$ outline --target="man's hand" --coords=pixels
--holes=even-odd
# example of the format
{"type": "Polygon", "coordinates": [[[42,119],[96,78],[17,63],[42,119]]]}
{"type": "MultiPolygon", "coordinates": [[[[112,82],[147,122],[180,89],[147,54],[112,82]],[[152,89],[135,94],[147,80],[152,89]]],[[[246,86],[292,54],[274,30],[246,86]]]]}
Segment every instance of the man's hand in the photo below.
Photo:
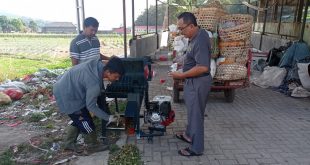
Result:
{"type": "Polygon", "coordinates": [[[117,115],[111,115],[110,114],[109,119],[106,125],[107,127],[110,123],[114,122],[117,122],[119,118],[119,116],[117,115]]]}
{"type": "Polygon", "coordinates": [[[181,72],[171,72],[167,74],[174,79],[184,79],[185,78],[183,73],[181,72]]]}

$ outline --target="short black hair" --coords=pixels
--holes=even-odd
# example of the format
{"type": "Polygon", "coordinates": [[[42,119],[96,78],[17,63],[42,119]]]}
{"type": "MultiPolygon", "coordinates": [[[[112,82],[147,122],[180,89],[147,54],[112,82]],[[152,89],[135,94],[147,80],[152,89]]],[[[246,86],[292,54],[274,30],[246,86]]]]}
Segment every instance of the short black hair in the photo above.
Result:
{"type": "Polygon", "coordinates": [[[91,26],[95,27],[99,27],[99,22],[97,21],[98,20],[92,17],[89,17],[85,19],[83,24],[84,26],[84,28],[91,26]]]}
{"type": "Polygon", "coordinates": [[[119,76],[123,76],[125,74],[125,70],[123,62],[121,59],[115,56],[113,56],[108,62],[105,67],[104,70],[108,70],[112,73],[117,73],[121,75],[119,76]]]}
{"type": "Polygon", "coordinates": [[[193,24],[195,26],[199,25],[197,23],[197,22],[196,18],[194,14],[189,12],[184,12],[180,14],[177,18],[179,19],[183,19],[184,23],[187,24],[193,24]]]}

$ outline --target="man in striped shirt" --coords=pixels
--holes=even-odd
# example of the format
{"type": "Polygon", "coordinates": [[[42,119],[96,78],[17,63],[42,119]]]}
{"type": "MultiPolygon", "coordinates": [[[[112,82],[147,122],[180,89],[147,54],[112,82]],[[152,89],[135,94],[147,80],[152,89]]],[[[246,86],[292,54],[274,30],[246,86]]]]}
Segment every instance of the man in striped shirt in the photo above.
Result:
{"type": "Polygon", "coordinates": [[[97,30],[98,32],[99,23],[96,19],[92,17],[89,17],[84,20],[83,28],[83,32],[80,34],[74,39],[72,41],[70,45],[70,55],[72,62],[73,66],[90,60],[93,59],[109,60],[109,57],[105,56],[100,53],[100,43],[97,37],[96,36],[97,30]]]}

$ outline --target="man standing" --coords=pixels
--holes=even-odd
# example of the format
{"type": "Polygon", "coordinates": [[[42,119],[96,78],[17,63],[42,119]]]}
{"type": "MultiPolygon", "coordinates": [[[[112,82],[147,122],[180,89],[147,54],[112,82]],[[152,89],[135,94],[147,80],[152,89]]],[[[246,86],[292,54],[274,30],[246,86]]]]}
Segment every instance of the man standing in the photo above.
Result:
{"type": "Polygon", "coordinates": [[[212,79],[209,73],[210,71],[210,42],[209,37],[205,30],[201,29],[197,26],[196,18],[193,14],[188,12],[184,12],[179,15],[177,23],[178,29],[186,38],[189,38],[189,42],[184,61],[183,72],[173,72],[169,75],[175,79],[185,79],[184,88],[184,97],[185,103],[187,110],[187,126],[185,131],[180,134],[176,134],[176,138],[180,139],[186,142],[191,144],[190,147],[183,149],[179,150],[178,153],[183,156],[198,156],[203,154],[204,148],[204,114],[206,106],[208,94],[209,94],[212,79]]]}
{"type": "Polygon", "coordinates": [[[89,17],[84,20],[83,27],[83,32],[76,37],[76,38],[71,41],[70,48],[70,55],[72,63],[73,66],[87,61],[93,59],[109,60],[109,57],[105,56],[100,53],[100,43],[97,37],[96,36],[97,30],[98,32],[99,23],[96,19],[92,17],[89,17]]]}
{"type": "Polygon", "coordinates": [[[65,140],[65,150],[72,150],[78,152],[78,149],[75,144],[77,137],[80,132],[85,136],[85,142],[87,146],[87,151],[92,152],[101,151],[107,149],[107,146],[99,145],[96,134],[95,127],[92,117],[90,115],[91,112],[98,117],[108,122],[108,124],[117,120],[116,116],[107,114],[104,110],[99,108],[97,104],[97,99],[100,94],[101,89],[104,88],[103,79],[106,79],[111,82],[118,80],[125,72],[122,60],[116,57],[112,57],[106,65],[100,60],[91,60],[73,67],[66,72],[53,86],[53,93],[56,99],[56,102],[59,108],[60,112],[67,114],[71,118],[72,122],[68,127],[67,136],[65,140]]]}

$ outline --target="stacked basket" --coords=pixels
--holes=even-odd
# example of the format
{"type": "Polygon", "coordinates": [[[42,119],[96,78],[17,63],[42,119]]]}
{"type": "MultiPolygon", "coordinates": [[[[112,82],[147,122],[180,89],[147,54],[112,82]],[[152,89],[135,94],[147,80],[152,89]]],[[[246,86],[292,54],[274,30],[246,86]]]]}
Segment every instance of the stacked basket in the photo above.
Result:
{"type": "Polygon", "coordinates": [[[230,15],[226,15],[221,17],[219,24],[219,29],[218,29],[220,40],[219,46],[220,50],[220,54],[226,59],[222,64],[218,66],[216,71],[215,78],[219,80],[237,80],[246,78],[247,74],[247,70],[246,65],[248,58],[248,51],[250,43],[250,38],[252,29],[253,19],[252,15],[238,14],[234,14],[230,15]]]}
{"type": "Polygon", "coordinates": [[[209,31],[213,33],[213,38],[211,38],[211,54],[212,58],[217,58],[219,54],[218,41],[217,29],[220,19],[220,17],[225,15],[227,14],[223,7],[218,0],[209,0],[207,4],[203,7],[194,9],[193,12],[197,20],[197,23],[200,27],[201,28],[209,31]]]}

